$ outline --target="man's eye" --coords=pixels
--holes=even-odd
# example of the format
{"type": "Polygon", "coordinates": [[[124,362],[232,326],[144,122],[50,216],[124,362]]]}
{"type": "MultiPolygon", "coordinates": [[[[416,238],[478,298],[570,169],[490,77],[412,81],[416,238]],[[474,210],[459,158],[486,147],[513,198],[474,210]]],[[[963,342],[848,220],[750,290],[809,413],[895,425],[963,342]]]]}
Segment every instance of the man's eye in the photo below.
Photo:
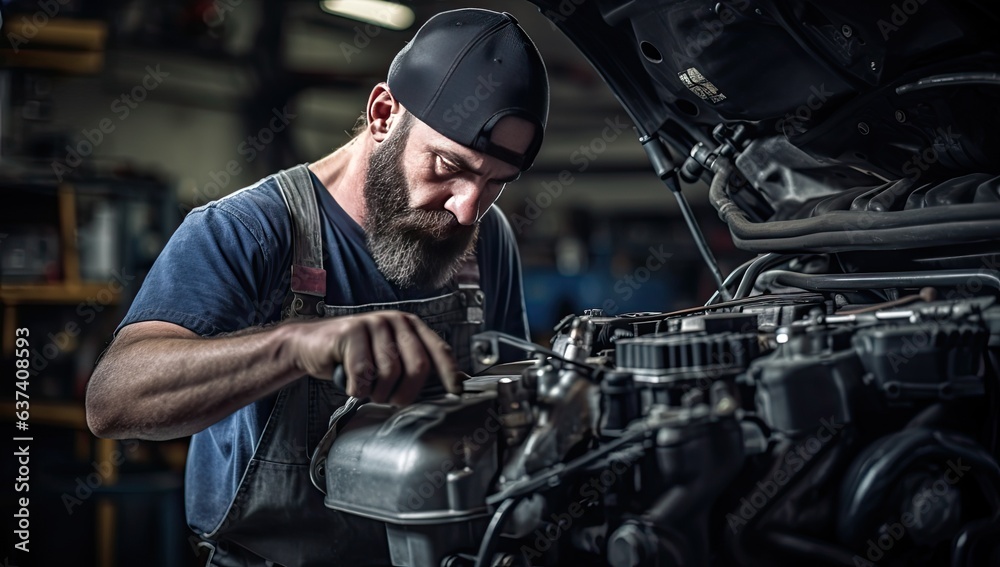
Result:
{"type": "Polygon", "coordinates": [[[442,171],[453,174],[453,173],[457,173],[462,170],[455,165],[438,156],[438,161],[441,167],[442,171]]]}

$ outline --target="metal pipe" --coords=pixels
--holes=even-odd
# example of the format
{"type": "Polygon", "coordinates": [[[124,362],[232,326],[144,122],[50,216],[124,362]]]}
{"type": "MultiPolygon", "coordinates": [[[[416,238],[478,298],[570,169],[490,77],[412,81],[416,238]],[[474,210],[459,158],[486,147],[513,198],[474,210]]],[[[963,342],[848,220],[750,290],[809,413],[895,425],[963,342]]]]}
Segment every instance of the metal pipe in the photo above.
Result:
{"type": "Polygon", "coordinates": [[[782,270],[767,272],[763,277],[778,284],[814,291],[842,291],[887,288],[917,288],[927,286],[955,286],[968,285],[973,282],[1000,291],[1000,272],[993,270],[943,270],[931,272],[898,272],[842,274],[804,274],[782,270]]]}

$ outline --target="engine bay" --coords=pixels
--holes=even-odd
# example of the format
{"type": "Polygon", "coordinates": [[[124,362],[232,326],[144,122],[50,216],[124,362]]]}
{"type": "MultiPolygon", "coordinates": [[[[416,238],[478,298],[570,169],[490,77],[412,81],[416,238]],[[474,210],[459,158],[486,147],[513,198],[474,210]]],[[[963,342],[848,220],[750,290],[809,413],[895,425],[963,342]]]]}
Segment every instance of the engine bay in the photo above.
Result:
{"type": "Polygon", "coordinates": [[[876,2],[633,2],[561,3],[532,1],[584,53],[628,111],[653,171],[672,194],[717,290],[705,304],[671,312],[606,313],[597,307],[565,316],[547,347],[493,332],[474,336],[477,371],[460,396],[436,394],[404,409],[354,400],[336,412],[312,462],[312,480],[329,508],[385,522],[393,565],[459,567],[566,565],[744,567],[773,565],[971,567],[1000,565],[1000,187],[996,160],[998,47],[991,22],[1000,21],[995,8],[972,0],[946,4],[876,2]],[[700,183],[738,248],[758,255],[723,275],[685,196],[700,183]],[[520,348],[523,360],[499,365],[501,348],[520,348]],[[892,19],[893,9],[906,9],[906,27],[892,19]]]}
{"type": "Polygon", "coordinates": [[[349,404],[330,421],[335,440],[314,459],[314,481],[326,494],[327,507],[385,521],[394,565],[777,565],[792,561],[818,565],[994,565],[1000,552],[1000,468],[997,464],[998,438],[997,348],[1000,342],[996,270],[964,273],[964,287],[937,283],[931,273],[918,292],[875,303],[855,303],[859,284],[889,290],[893,274],[879,274],[883,288],[867,273],[830,280],[774,268],[804,260],[764,256],[742,270],[741,285],[799,284],[814,290],[741,297],[675,313],[637,313],[611,317],[594,310],[564,319],[550,349],[491,332],[476,336],[476,351],[484,372],[468,381],[465,394],[434,397],[402,409],[378,404],[349,404]],[[489,367],[502,342],[532,351],[531,361],[489,367]]]}

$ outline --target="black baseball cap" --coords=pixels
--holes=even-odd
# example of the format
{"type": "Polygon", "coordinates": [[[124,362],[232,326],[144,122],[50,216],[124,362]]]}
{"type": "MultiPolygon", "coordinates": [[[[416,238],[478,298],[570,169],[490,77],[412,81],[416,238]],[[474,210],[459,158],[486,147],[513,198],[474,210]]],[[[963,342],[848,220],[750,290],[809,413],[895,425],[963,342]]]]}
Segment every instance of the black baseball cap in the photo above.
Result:
{"type": "Polygon", "coordinates": [[[389,69],[387,83],[393,95],[411,113],[436,131],[458,143],[516,166],[523,171],[530,167],[540,148],[548,114],[549,88],[547,72],[538,50],[512,15],[478,8],[464,8],[439,13],[429,19],[393,60],[389,69]],[[491,129],[505,116],[517,116],[534,124],[534,137],[524,156],[491,142],[491,129]]]}

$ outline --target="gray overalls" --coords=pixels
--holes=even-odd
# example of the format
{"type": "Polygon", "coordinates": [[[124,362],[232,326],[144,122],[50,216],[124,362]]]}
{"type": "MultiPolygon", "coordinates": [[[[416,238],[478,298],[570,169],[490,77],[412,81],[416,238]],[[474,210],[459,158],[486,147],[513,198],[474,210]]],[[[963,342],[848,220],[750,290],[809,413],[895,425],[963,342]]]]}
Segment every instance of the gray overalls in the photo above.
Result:
{"type": "MultiPolygon", "coordinates": [[[[202,536],[218,545],[208,564],[221,566],[278,564],[290,567],[325,565],[390,565],[384,523],[348,515],[324,507],[323,494],[312,485],[309,472],[311,454],[327,428],[329,417],[349,398],[336,392],[331,381],[305,376],[280,390],[259,442],[225,516],[213,532],[202,536]],[[261,557],[250,558],[242,547],[261,557]]],[[[449,293],[429,299],[342,307],[325,305],[326,274],[322,258],[322,234],[317,199],[309,172],[304,164],[279,172],[276,177],[292,219],[294,252],[291,264],[291,286],[282,317],[334,317],[386,309],[414,313],[451,344],[460,368],[471,373],[470,336],[481,331],[483,323],[483,295],[478,286],[478,266],[474,258],[453,281],[449,293]]]]}

